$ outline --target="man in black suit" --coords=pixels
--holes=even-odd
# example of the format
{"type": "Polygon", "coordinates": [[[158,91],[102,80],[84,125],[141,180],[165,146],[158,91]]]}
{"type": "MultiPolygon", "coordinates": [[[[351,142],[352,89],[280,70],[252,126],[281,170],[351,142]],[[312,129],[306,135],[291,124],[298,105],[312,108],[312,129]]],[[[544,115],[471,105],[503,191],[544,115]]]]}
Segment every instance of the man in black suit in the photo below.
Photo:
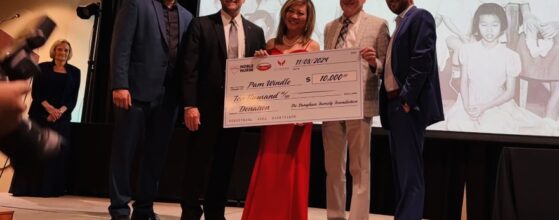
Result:
{"type": "Polygon", "coordinates": [[[381,120],[383,128],[389,129],[390,146],[393,162],[394,180],[397,204],[394,216],[398,220],[421,220],[424,206],[425,188],[423,169],[423,145],[425,130],[427,126],[444,119],[438,73],[436,49],[436,34],[434,17],[427,11],[413,6],[413,0],[386,0],[389,9],[397,15],[396,21],[397,27],[389,43],[383,78],[379,94],[381,120]]]}
{"type": "Polygon", "coordinates": [[[182,38],[192,18],[191,14],[174,0],[126,0],[119,12],[115,22],[111,50],[112,95],[115,106],[115,123],[112,146],[109,182],[109,191],[111,199],[109,211],[113,219],[129,219],[130,208],[127,203],[131,200],[130,177],[130,171],[135,152],[140,139],[144,148],[144,154],[140,160],[138,178],[139,185],[136,194],[132,219],[159,219],[153,210],[153,201],[157,193],[158,183],[177,116],[180,97],[179,84],[175,77],[178,50],[183,42],[182,38]]]}
{"type": "Polygon", "coordinates": [[[183,58],[182,85],[184,112],[184,121],[188,129],[192,132],[192,141],[188,143],[186,162],[187,163],[184,180],[184,197],[181,203],[182,211],[182,220],[198,220],[204,212],[205,220],[223,220],[227,193],[236,150],[241,129],[223,129],[225,71],[226,59],[232,59],[252,56],[258,50],[265,48],[264,30],[240,16],[240,9],[245,0],[221,0],[222,8],[218,13],[211,15],[194,19],[188,31],[183,58]],[[199,201],[200,197],[204,199],[203,210],[199,201]]]}

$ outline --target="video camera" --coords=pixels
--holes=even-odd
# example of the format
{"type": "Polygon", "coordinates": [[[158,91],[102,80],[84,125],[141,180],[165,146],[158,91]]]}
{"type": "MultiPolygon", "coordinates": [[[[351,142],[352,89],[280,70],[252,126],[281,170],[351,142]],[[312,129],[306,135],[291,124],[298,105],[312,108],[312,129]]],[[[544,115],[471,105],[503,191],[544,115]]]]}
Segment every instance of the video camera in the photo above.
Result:
{"type": "MultiPolygon", "coordinates": [[[[61,136],[51,129],[42,128],[38,125],[30,120],[22,119],[15,130],[4,137],[0,137],[0,150],[9,157],[12,161],[14,168],[18,168],[20,160],[23,168],[28,161],[32,162],[45,157],[51,156],[57,153],[63,140],[61,136]]],[[[26,34],[16,40],[16,42],[0,54],[0,80],[7,80],[11,81],[27,79],[41,73],[40,68],[31,56],[33,50],[40,47],[45,43],[56,26],[53,20],[46,16],[44,16],[38,19],[38,24],[26,34]]]]}

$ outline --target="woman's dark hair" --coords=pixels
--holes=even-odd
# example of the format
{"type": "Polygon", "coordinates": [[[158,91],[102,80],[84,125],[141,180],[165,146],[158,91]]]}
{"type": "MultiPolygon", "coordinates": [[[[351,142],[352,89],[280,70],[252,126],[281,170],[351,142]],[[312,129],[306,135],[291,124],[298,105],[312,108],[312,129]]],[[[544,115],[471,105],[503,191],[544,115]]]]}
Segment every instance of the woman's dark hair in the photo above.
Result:
{"type": "Polygon", "coordinates": [[[287,26],[284,22],[284,19],[288,11],[292,6],[297,5],[307,5],[307,19],[304,30],[303,35],[303,45],[307,43],[311,40],[311,36],[314,29],[316,17],[314,3],[310,0],[287,0],[282,7],[280,13],[280,19],[274,44],[283,44],[283,38],[286,34],[287,30],[287,26]]]}
{"type": "Polygon", "coordinates": [[[479,29],[480,17],[483,15],[496,15],[499,20],[501,25],[500,30],[500,35],[502,35],[508,27],[508,20],[506,14],[506,13],[503,7],[495,3],[484,3],[478,7],[473,18],[472,32],[471,32],[476,39],[477,40],[481,40],[482,36],[481,37],[479,29]]]}

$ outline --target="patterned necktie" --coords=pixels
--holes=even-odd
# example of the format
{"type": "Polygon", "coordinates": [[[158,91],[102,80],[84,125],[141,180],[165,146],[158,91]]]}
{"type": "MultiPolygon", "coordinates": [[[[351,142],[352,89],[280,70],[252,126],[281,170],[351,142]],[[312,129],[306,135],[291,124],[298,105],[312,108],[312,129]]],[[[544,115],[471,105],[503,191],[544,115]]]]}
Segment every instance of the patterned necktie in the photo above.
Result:
{"type": "Polygon", "coordinates": [[[229,38],[229,42],[227,54],[227,58],[231,59],[238,58],[238,34],[236,25],[235,20],[231,19],[230,23],[229,38]]]}
{"type": "Polygon", "coordinates": [[[352,22],[351,21],[349,18],[345,18],[344,22],[343,20],[343,25],[341,29],[335,45],[335,48],[342,48],[344,45],[346,38],[348,32],[349,26],[352,22]]]}

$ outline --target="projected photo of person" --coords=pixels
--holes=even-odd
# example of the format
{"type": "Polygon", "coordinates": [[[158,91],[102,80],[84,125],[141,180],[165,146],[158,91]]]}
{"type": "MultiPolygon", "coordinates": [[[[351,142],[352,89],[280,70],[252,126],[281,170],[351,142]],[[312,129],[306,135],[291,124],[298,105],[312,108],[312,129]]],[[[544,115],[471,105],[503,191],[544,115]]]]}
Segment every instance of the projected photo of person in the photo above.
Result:
{"type": "Polygon", "coordinates": [[[276,17],[280,16],[279,15],[279,10],[285,1],[286,0],[255,0],[255,5],[251,9],[249,4],[247,8],[243,8],[245,12],[244,14],[245,18],[253,22],[262,28],[264,32],[266,39],[272,38],[276,33],[275,29],[277,26],[276,17]]]}
{"type": "Polygon", "coordinates": [[[274,16],[268,12],[264,10],[257,10],[252,13],[245,14],[246,19],[247,19],[253,22],[257,25],[263,28],[264,34],[266,36],[273,36],[274,32],[274,30],[272,27],[276,26],[276,22],[272,16],[274,16]]]}
{"type": "Polygon", "coordinates": [[[477,0],[445,0],[440,3],[440,6],[435,16],[439,29],[443,26],[449,30],[445,33],[439,34],[439,42],[446,44],[446,46],[438,45],[444,49],[449,48],[441,54],[439,58],[440,60],[439,67],[444,68],[447,59],[450,55],[452,67],[453,78],[458,78],[460,74],[460,71],[458,58],[459,50],[462,45],[471,41],[471,26],[474,13],[481,3],[477,0]]]}
{"type": "Polygon", "coordinates": [[[545,91],[549,93],[545,95],[535,94],[528,94],[527,102],[539,103],[544,106],[543,115],[551,120],[558,120],[559,110],[559,38],[558,34],[559,30],[559,13],[556,12],[559,7],[559,1],[537,0],[531,0],[528,6],[521,9],[524,20],[522,31],[517,50],[520,54],[523,66],[521,75],[524,79],[533,81],[532,85],[537,86],[543,86],[545,91]]]}
{"type": "Polygon", "coordinates": [[[515,86],[517,78],[521,71],[520,56],[505,45],[499,42],[500,37],[508,27],[508,23],[504,9],[500,5],[493,3],[487,3],[481,5],[477,10],[473,19],[472,31],[475,41],[464,45],[460,50],[459,59],[461,66],[461,88],[460,95],[454,105],[448,112],[447,126],[448,130],[516,134],[535,134],[556,135],[559,131],[556,123],[546,121],[535,114],[517,105],[513,98],[515,93],[515,86]]]}
{"type": "MultiPolygon", "coordinates": [[[[450,76],[445,76],[441,77],[441,81],[447,82],[451,80],[460,78],[460,65],[458,57],[460,53],[460,48],[465,44],[475,41],[471,34],[473,16],[478,7],[482,4],[487,3],[494,3],[498,4],[504,8],[510,5],[525,5],[527,0],[445,0],[440,3],[435,16],[437,27],[437,32],[438,38],[437,47],[439,67],[442,73],[440,74],[450,74],[450,76]]],[[[455,98],[458,91],[451,83],[449,88],[444,86],[448,83],[443,83],[441,88],[446,95],[446,97],[455,98]]],[[[509,38],[515,38],[516,36],[511,37],[504,33],[499,39],[500,42],[509,42],[509,38]]],[[[516,14],[510,14],[508,20],[515,19],[516,14]]],[[[510,29],[519,28],[514,24],[509,24],[510,29]]],[[[512,31],[516,33],[518,31],[512,31]]]]}

